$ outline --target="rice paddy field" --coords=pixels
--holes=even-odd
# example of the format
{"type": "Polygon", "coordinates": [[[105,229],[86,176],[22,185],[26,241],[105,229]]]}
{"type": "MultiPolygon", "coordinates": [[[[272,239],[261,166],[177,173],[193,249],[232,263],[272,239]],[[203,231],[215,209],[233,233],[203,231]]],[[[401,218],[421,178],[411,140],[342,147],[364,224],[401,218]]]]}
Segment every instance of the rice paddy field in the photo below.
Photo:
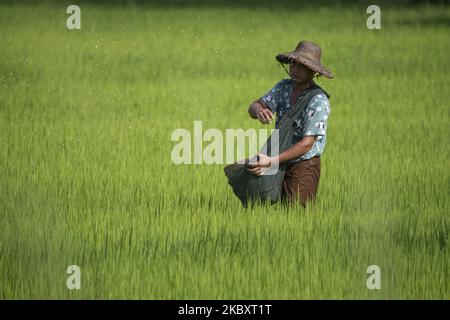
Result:
{"type": "Polygon", "coordinates": [[[369,30],[366,26],[368,3],[341,4],[323,3],[232,3],[127,3],[81,2],[81,30],[66,29],[68,2],[6,2],[0,3],[0,299],[450,299],[449,207],[450,129],[449,124],[450,10],[449,6],[381,4],[381,30],[369,30]],[[178,128],[193,129],[194,121],[202,121],[203,128],[231,129],[265,128],[246,114],[249,104],[287,76],[274,58],[278,53],[292,50],[302,38],[322,45],[322,63],[333,71],[335,79],[320,78],[316,82],[330,93],[331,112],[317,201],[308,206],[262,205],[244,209],[227,184],[222,164],[175,165],[171,160],[171,133],[178,128]],[[81,289],[69,290],[66,285],[68,265],[78,265],[81,271],[81,289]],[[381,289],[367,289],[369,265],[380,266],[381,289]]]}

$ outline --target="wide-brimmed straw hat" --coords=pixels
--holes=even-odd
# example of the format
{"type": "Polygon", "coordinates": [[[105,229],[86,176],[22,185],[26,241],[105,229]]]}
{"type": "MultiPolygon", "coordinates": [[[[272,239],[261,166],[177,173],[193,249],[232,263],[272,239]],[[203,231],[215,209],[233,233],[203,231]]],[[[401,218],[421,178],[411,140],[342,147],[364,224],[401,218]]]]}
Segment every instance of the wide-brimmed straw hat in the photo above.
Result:
{"type": "Polygon", "coordinates": [[[333,75],[331,71],[322,66],[320,62],[322,50],[317,44],[307,41],[301,41],[297,46],[294,51],[286,53],[279,54],[275,57],[280,63],[284,63],[288,64],[294,61],[302,64],[306,66],[312,70],[328,78],[333,78],[333,75]]]}

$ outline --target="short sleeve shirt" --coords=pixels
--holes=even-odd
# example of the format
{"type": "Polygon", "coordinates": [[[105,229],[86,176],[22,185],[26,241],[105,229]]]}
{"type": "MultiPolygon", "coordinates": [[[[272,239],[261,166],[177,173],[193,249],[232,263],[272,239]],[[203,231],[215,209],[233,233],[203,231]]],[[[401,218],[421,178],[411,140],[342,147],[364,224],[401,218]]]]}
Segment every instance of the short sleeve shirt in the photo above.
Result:
{"type": "MultiPolygon", "coordinates": [[[[315,156],[322,154],[325,148],[326,140],[327,121],[331,112],[329,100],[325,94],[316,94],[294,122],[294,129],[295,129],[292,143],[293,145],[301,140],[306,136],[316,136],[316,140],[310,150],[302,156],[290,162],[296,162],[302,160],[308,160],[315,156]]],[[[293,84],[292,79],[283,79],[276,84],[271,90],[260,98],[266,103],[273,113],[276,113],[276,125],[285,116],[291,107],[290,103],[293,84]]]]}

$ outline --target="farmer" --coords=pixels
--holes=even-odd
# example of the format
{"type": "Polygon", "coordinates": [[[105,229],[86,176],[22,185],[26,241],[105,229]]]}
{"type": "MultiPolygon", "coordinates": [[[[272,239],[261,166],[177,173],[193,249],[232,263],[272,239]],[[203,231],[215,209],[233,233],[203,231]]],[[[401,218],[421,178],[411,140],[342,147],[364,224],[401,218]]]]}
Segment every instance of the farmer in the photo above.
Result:
{"type": "MultiPolygon", "coordinates": [[[[260,175],[275,163],[287,165],[282,187],[282,199],[287,202],[300,201],[304,207],[309,200],[315,199],[320,177],[320,157],[324,150],[326,138],[327,121],[331,110],[328,99],[329,95],[325,91],[321,94],[317,94],[307,103],[299,104],[298,107],[304,110],[294,123],[294,134],[291,147],[277,156],[270,157],[262,153],[258,153],[259,159],[258,163],[248,165],[248,170],[255,175],[260,175]]],[[[289,64],[289,71],[285,69],[290,78],[281,80],[268,92],[250,105],[248,111],[251,117],[258,120],[264,124],[270,124],[276,112],[278,123],[296,103],[299,98],[313,88],[318,88],[312,78],[322,75],[328,78],[333,78],[332,73],[321,65],[320,61],[321,55],[321,48],[312,42],[301,41],[293,52],[277,55],[276,59],[284,67],[283,63],[289,64]]]]}

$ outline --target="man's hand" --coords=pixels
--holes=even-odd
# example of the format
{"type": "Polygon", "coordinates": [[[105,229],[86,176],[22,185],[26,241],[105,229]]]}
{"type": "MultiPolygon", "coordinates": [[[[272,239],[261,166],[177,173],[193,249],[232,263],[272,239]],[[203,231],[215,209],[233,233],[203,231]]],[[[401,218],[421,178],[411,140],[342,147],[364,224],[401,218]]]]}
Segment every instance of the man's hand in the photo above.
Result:
{"type": "Polygon", "coordinates": [[[248,110],[249,113],[252,118],[257,119],[263,124],[270,124],[271,122],[274,118],[274,116],[272,112],[265,104],[262,100],[258,100],[253,102],[250,106],[248,110]]]}
{"type": "Polygon", "coordinates": [[[258,160],[258,162],[254,163],[248,163],[247,166],[247,170],[250,172],[255,175],[262,175],[267,169],[271,167],[273,160],[272,158],[264,154],[260,153],[257,154],[258,160]]]}
{"type": "Polygon", "coordinates": [[[257,112],[257,119],[263,124],[270,124],[274,117],[273,113],[268,109],[264,108],[260,108],[257,112]]]}

